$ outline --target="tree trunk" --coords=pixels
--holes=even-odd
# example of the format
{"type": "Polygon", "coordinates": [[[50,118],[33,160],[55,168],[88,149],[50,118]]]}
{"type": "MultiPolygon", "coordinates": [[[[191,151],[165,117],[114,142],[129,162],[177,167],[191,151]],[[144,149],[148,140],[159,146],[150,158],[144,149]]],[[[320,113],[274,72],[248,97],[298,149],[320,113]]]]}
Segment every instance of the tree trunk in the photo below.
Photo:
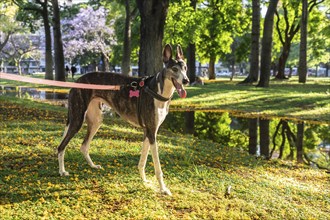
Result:
{"type": "Polygon", "coordinates": [[[258,133],[258,129],[257,131],[258,125],[258,118],[251,118],[253,119],[249,119],[249,154],[252,155],[256,155],[257,151],[257,147],[258,133]]]}
{"type": "MultiPolygon", "coordinates": [[[[187,55],[187,59],[188,75],[190,82],[191,83],[195,82],[196,78],[196,46],[194,42],[190,42],[188,45],[187,55]]],[[[190,6],[194,9],[192,10],[196,10],[196,8],[197,0],[191,0],[190,2],[190,6]]]]}
{"type": "Polygon", "coordinates": [[[123,75],[129,75],[131,72],[131,58],[130,60],[131,52],[131,16],[130,5],[129,0],[125,0],[125,12],[126,10],[125,27],[124,37],[123,48],[123,55],[121,67],[121,71],[123,75]]]}
{"type": "MultiPolygon", "coordinates": [[[[9,33],[5,36],[5,40],[4,38],[3,42],[0,42],[0,53],[2,50],[9,40],[11,34],[9,33]]],[[[1,38],[0,40],[2,40],[1,38]]]]}
{"type": "Polygon", "coordinates": [[[194,124],[195,120],[194,119],[195,111],[188,111],[184,113],[185,115],[185,133],[188,134],[194,134],[194,124]]]}
{"type": "Polygon", "coordinates": [[[306,83],[307,75],[307,33],[308,13],[308,4],[307,0],[303,0],[302,7],[302,17],[301,22],[300,45],[299,62],[298,69],[299,79],[299,83],[306,83]]]}
{"type": "Polygon", "coordinates": [[[209,71],[208,69],[209,73],[209,79],[212,80],[210,79],[215,79],[215,63],[216,57],[215,55],[211,55],[210,57],[209,64],[209,71]]]}
{"type": "Polygon", "coordinates": [[[53,72],[53,64],[51,38],[51,31],[49,23],[48,12],[48,0],[45,0],[42,6],[43,8],[42,14],[44,26],[45,36],[45,79],[53,80],[54,79],[53,72]]]}
{"type": "Polygon", "coordinates": [[[163,66],[162,59],[162,43],[164,32],[164,28],[167,12],[169,5],[169,0],[136,0],[138,8],[140,12],[141,19],[140,32],[140,40],[139,63],[139,72],[140,76],[144,76],[153,75],[157,73],[161,70],[163,66]]]}
{"type": "Polygon", "coordinates": [[[289,71],[288,78],[291,78],[292,77],[292,73],[293,69],[291,65],[289,68],[289,71]]]}
{"type": "Polygon", "coordinates": [[[15,59],[15,63],[18,69],[18,75],[22,75],[22,70],[21,66],[20,62],[21,64],[21,59],[15,59]]]}
{"type": "Polygon", "coordinates": [[[269,120],[267,119],[260,119],[259,123],[260,133],[260,155],[265,157],[265,158],[269,159],[270,150],[269,149],[270,138],[269,137],[269,120]]]}
{"type": "Polygon", "coordinates": [[[55,71],[55,79],[59,81],[65,81],[65,68],[63,48],[62,36],[61,32],[60,19],[60,13],[59,9],[58,0],[52,0],[53,10],[53,28],[54,40],[53,38],[54,44],[54,51],[55,71]]]}
{"type": "Polygon", "coordinates": [[[235,57],[232,61],[231,66],[231,72],[230,81],[232,81],[234,77],[236,71],[235,66],[235,57]]]}
{"type": "Polygon", "coordinates": [[[303,148],[303,144],[304,128],[304,122],[300,123],[298,123],[297,126],[297,138],[296,143],[297,141],[296,145],[297,149],[297,162],[299,163],[303,163],[303,154],[304,156],[303,148]]]}
{"type": "Polygon", "coordinates": [[[191,43],[190,42],[188,46],[187,61],[188,71],[188,75],[190,82],[191,83],[195,82],[196,78],[196,45],[191,43]]]}
{"type": "Polygon", "coordinates": [[[289,56],[291,45],[291,41],[289,42],[287,42],[283,45],[282,52],[279,58],[278,68],[278,72],[275,77],[277,79],[286,79],[285,72],[285,67],[287,60],[289,56]]]}
{"type": "Polygon", "coordinates": [[[257,82],[259,77],[259,49],[260,29],[260,0],[252,0],[252,27],[251,42],[250,63],[250,71],[248,77],[242,82],[240,83],[250,83],[257,82]]]}
{"type": "Polygon", "coordinates": [[[262,42],[261,60],[260,71],[260,78],[259,82],[257,86],[260,87],[268,87],[269,85],[270,72],[271,62],[271,56],[272,48],[273,34],[274,14],[276,10],[277,6],[278,0],[272,0],[274,1],[270,1],[264,22],[264,28],[262,42]]]}
{"type": "Polygon", "coordinates": [[[109,60],[106,55],[102,54],[101,57],[103,66],[102,64],[102,71],[104,71],[109,72],[110,70],[110,65],[109,60]]]}

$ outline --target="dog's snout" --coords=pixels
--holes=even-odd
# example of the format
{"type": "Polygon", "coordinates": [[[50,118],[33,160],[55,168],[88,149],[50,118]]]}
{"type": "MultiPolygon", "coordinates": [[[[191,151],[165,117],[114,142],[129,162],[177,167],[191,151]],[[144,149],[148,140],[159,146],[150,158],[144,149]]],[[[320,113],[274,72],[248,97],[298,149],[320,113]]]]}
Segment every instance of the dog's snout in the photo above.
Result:
{"type": "Polygon", "coordinates": [[[188,78],[184,78],[182,81],[183,84],[186,85],[190,82],[188,78]]]}

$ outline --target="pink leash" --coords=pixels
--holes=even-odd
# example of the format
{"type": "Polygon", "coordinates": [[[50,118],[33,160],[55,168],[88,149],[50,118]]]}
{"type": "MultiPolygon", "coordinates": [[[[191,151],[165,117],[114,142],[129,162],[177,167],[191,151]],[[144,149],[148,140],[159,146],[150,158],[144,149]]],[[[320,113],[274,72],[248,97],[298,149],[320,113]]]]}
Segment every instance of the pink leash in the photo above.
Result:
{"type": "Polygon", "coordinates": [[[18,81],[36,84],[42,84],[47,85],[60,87],[75,88],[87,89],[106,90],[120,90],[120,85],[104,85],[90,84],[80,83],[66,82],[50,80],[36,78],[26,77],[14,74],[9,74],[0,72],[0,79],[4,79],[18,81]]]}

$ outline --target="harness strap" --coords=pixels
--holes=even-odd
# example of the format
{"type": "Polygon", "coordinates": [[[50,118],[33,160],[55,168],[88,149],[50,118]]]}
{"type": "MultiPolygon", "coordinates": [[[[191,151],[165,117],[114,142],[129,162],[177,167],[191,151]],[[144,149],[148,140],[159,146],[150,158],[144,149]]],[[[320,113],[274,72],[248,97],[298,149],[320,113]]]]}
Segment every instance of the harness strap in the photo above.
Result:
{"type": "Polygon", "coordinates": [[[142,103],[141,105],[142,101],[141,103],[141,97],[140,95],[137,99],[137,116],[139,125],[143,128],[145,127],[144,124],[142,116],[144,114],[140,114],[142,113],[141,109],[142,105],[141,107],[142,103]]]}
{"type": "MultiPolygon", "coordinates": [[[[144,82],[147,78],[151,78],[149,77],[144,77],[140,82],[138,85],[140,88],[142,92],[142,90],[144,91],[151,96],[156,99],[160,101],[166,102],[167,101],[171,100],[172,97],[168,98],[166,98],[160,95],[152,90],[147,86],[146,87],[144,82]]],[[[142,108],[143,108],[141,100],[142,98],[142,93],[140,93],[140,94],[137,98],[137,114],[138,122],[141,127],[145,127],[144,123],[144,119],[142,116],[145,114],[142,114],[142,108]]]]}
{"type": "Polygon", "coordinates": [[[166,98],[160,95],[152,90],[151,90],[147,85],[144,89],[146,92],[154,98],[160,101],[166,102],[167,101],[171,100],[172,98],[173,97],[167,98],[166,98]]]}

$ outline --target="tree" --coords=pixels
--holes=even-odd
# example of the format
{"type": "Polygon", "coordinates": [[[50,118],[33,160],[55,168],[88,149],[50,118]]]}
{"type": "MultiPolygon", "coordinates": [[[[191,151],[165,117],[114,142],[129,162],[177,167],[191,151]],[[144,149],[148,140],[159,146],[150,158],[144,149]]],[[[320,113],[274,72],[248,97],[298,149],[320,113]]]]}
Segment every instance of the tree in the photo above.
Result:
{"type": "Polygon", "coordinates": [[[250,155],[256,155],[257,153],[257,149],[258,131],[258,118],[253,118],[249,119],[249,150],[248,150],[250,155]]]}
{"type": "Polygon", "coordinates": [[[58,4],[58,0],[50,0],[52,1],[53,11],[53,30],[54,40],[53,38],[54,43],[54,47],[55,75],[55,79],[59,81],[65,81],[65,73],[64,64],[65,66],[64,57],[63,46],[61,29],[59,5],[58,4]]]}
{"type": "MultiPolygon", "coordinates": [[[[191,83],[195,82],[196,78],[196,45],[194,40],[192,39],[193,40],[189,41],[187,52],[187,59],[188,75],[190,82],[191,83]]],[[[197,0],[190,0],[190,6],[193,10],[195,15],[196,10],[197,0]]],[[[194,119],[193,113],[187,113],[186,118],[192,120],[191,124],[193,125],[194,119]]]]}
{"type": "Polygon", "coordinates": [[[185,122],[185,126],[184,131],[186,134],[194,134],[195,132],[195,128],[194,130],[195,124],[195,111],[188,111],[184,113],[185,122]]]}
{"type": "Polygon", "coordinates": [[[22,29],[19,23],[15,21],[17,14],[17,7],[3,0],[0,4],[0,53],[9,40],[10,36],[15,33],[20,31],[22,29]]]}
{"type": "Polygon", "coordinates": [[[125,10],[126,14],[125,21],[124,40],[123,45],[123,56],[122,60],[121,67],[122,74],[127,75],[131,72],[131,52],[132,48],[131,43],[131,38],[132,34],[131,33],[132,23],[133,19],[137,16],[138,11],[136,6],[133,6],[133,10],[131,10],[131,4],[129,0],[125,0],[125,10]]]}
{"type": "Polygon", "coordinates": [[[53,80],[54,76],[53,75],[53,60],[52,53],[51,36],[51,32],[49,19],[48,6],[48,0],[44,0],[44,2],[38,1],[42,6],[42,14],[44,26],[45,36],[45,79],[48,79],[53,80]]]}
{"type": "Polygon", "coordinates": [[[296,137],[292,131],[287,120],[285,120],[281,119],[277,125],[273,136],[272,138],[273,148],[270,154],[272,157],[272,155],[276,148],[277,144],[277,137],[280,133],[281,135],[281,139],[279,147],[279,154],[278,158],[281,159],[283,158],[286,144],[286,140],[287,140],[289,148],[290,148],[290,155],[287,157],[292,159],[293,158],[294,150],[296,147],[297,138],[296,137]],[[281,131],[281,132],[278,131],[282,130],[281,131]]]}
{"type": "Polygon", "coordinates": [[[202,3],[203,6],[201,7],[203,18],[200,39],[197,45],[198,54],[202,61],[208,58],[209,64],[209,79],[215,79],[215,64],[220,57],[225,57],[225,54],[229,54],[231,51],[231,46],[235,38],[236,37],[242,35],[243,31],[248,27],[249,21],[246,16],[246,11],[241,2],[232,0],[228,1],[210,0],[202,3]]]}
{"type": "MultiPolygon", "coordinates": [[[[102,7],[94,10],[91,6],[86,8],[81,8],[78,14],[71,19],[65,21],[65,29],[63,39],[64,43],[64,47],[65,57],[69,59],[69,60],[73,60],[77,57],[89,56],[97,64],[101,56],[104,66],[104,70],[109,72],[109,64],[111,49],[111,45],[115,45],[114,37],[114,33],[113,28],[108,26],[107,21],[107,11],[102,7]]],[[[110,25],[113,25],[113,21],[110,21],[110,25]]]]}
{"type": "Polygon", "coordinates": [[[169,5],[169,0],[136,0],[137,4],[140,14],[141,19],[140,32],[140,40],[139,63],[139,72],[140,76],[144,76],[151,75],[155,74],[161,70],[163,65],[161,57],[162,57],[162,42],[164,34],[164,28],[167,12],[169,5]]]}
{"type": "Polygon", "coordinates": [[[184,1],[176,1],[171,3],[169,7],[168,15],[166,21],[164,41],[173,44],[181,43],[180,44],[183,48],[187,48],[187,58],[188,76],[192,84],[196,78],[196,42],[200,41],[201,25],[202,21],[201,16],[201,10],[197,9],[198,0],[186,0],[184,1]]]}
{"type": "MultiPolygon", "coordinates": [[[[323,10],[321,10],[323,6],[319,6],[319,8],[315,8],[318,10],[313,10],[312,13],[308,13],[308,34],[307,57],[307,63],[309,67],[316,67],[316,72],[320,65],[328,69],[329,69],[330,59],[330,25],[329,18],[330,20],[329,14],[323,10]]],[[[299,49],[297,49],[297,58],[299,57],[298,53],[299,49]]],[[[326,5],[326,1],[325,3],[322,5],[326,5]]],[[[315,75],[318,75],[317,71],[315,75]]]]}
{"type": "Polygon", "coordinates": [[[260,149],[260,155],[265,157],[265,158],[269,159],[270,154],[269,147],[270,140],[269,135],[269,120],[267,119],[260,119],[259,122],[259,131],[260,149]]]}
{"type": "Polygon", "coordinates": [[[282,19],[277,9],[275,13],[277,18],[276,25],[277,34],[279,38],[280,42],[282,46],[281,53],[278,62],[278,71],[275,78],[280,79],[285,79],[285,66],[290,53],[291,45],[295,37],[299,30],[300,24],[296,21],[300,19],[299,11],[299,7],[300,1],[285,1],[282,3],[283,15],[283,20],[284,18],[283,24],[281,23],[282,19]],[[284,26],[285,27],[281,27],[281,25],[284,26]]]}
{"type": "Polygon", "coordinates": [[[259,49],[260,29],[260,0],[252,0],[252,25],[251,42],[250,63],[250,69],[248,77],[243,81],[240,83],[250,83],[257,82],[259,77],[259,49]]]}
{"type": "Polygon", "coordinates": [[[14,62],[18,70],[18,75],[22,75],[21,63],[23,58],[36,57],[40,54],[37,53],[38,49],[38,46],[40,42],[40,38],[39,38],[32,40],[29,35],[25,35],[21,34],[23,35],[11,35],[7,43],[4,47],[1,52],[5,58],[9,60],[12,59],[14,62]]]}
{"type": "MultiPolygon", "coordinates": [[[[300,45],[299,62],[298,71],[299,77],[299,81],[300,83],[304,83],[306,82],[307,72],[307,32],[308,12],[308,1],[306,0],[302,0],[302,16],[301,21],[300,40],[300,45]]],[[[302,156],[301,154],[301,158],[298,159],[298,161],[301,162],[300,159],[302,160],[302,156]]]]}
{"type": "Polygon", "coordinates": [[[271,0],[269,4],[266,14],[264,22],[264,29],[262,41],[261,61],[260,68],[260,78],[259,82],[257,86],[260,87],[268,87],[269,85],[270,72],[271,64],[271,57],[272,49],[273,33],[274,13],[275,13],[278,1],[279,0],[271,0]]]}
{"type": "MultiPolygon", "coordinates": [[[[293,1],[283,1],[282,6],[283,13],[276,11],[276,15],[277,19],[276,26],[277,34],[282,45],[281,52],[278,62],[278,72],[276,75],[276,79],[285,79],[285,67],[290,53],[292,42],[294,42],[295,38],[297,39],[297,33],[301,30],[301,26],[302,22],[306,22],[306,34],[307,32],[307,13],[311,13],[316,6],[324,2],[324,0],[312,0],[307,3],[303,1],[304,5],[303,5],[305,12],[301,13],[300,6],[300,0],[295,0],[293,1]],[[302,20],[306,19],[306,21],[302,20]]],[[[305,44],[307,45],[307,36],[305,44]]],[[[301,41],[305,39],[300,38],[301,41]]],[[[307,66],[306,68],[306,75],[307,73],[307,66]]],[[[300,42],[303,44],[305,42],[300,42]]]]}
{"type": "Polygon", "coordinates": [[[44,1],[38,0],[31,1],[17,0],[12,1],[20,8],[20,12],[17,19],[24,23],[25,25],[29,27],[32,32],[36,31],[39,27],[38,22],[41,17],[42,19],[44,28],[45,36],[45,79],[53,79],[53,63],[51,39],[51,33],[49,17],[50,6],[48,0],[42,0],[44,1]]]}
{"type": "Polygon", "coordinates": [[[304,130],[304,122],[302,122],[297,124],[297,138],[296,142],[297,150],[297,162],[299,163],[303,163],[303,154],[304,156],[303,147],[304,130]]]}

